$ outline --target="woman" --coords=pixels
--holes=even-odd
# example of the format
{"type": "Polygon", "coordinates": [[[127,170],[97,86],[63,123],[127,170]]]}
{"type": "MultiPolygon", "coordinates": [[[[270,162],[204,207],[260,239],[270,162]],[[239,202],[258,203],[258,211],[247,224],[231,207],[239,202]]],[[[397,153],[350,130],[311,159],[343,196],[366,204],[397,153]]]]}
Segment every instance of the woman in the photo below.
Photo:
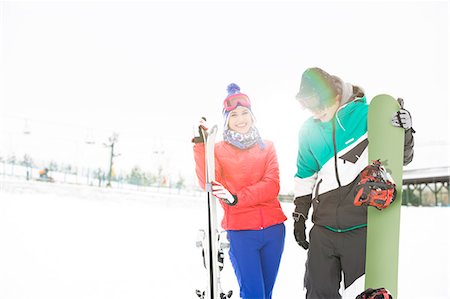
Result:
{"type": "MultiPolygon", "coordinates": [[[[262,140],[255,125],[255,121],[248,96],[240,92],[240,87],[233,83],[227,87],[228,95],[223,104],[224,127],[223,140],[215,145],[215,175],[216,181],[213,182],[213,195],[219,199],[224,211],[222,226],[227,232],[230,243],[229,255],[240,287],[240,297],[245,298],[271,298],[273,288],[277,275],[284,246],[285,234],[284,222],[286,218],[277,197],[279,190],[279,170],[277,158],[273,143],[267,140],[262,140]]],[[[194,147],[194,155],[196,163],[196,171],[201,187],[205,188],[205,176],[204,145],[202,140],[197,138],[194,147]]],[[[200,125],[206,129],[206,121],[201,121],[200,125]]]]}

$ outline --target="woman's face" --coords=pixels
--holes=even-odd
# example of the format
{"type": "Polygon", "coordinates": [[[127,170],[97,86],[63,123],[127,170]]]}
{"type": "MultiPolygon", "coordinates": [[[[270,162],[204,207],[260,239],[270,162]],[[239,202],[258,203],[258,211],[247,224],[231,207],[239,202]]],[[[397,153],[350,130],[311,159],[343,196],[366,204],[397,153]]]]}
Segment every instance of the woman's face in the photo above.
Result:
{"type": "Polygon", "coordinates": [[[229,118],[228,125],[230,129],[239,133],[244,134],[248,132],[252,126],[253,124],[253,120],[252,115],[249,109],[245,107],[241,106],[237,106],[236,109],[232,110],[230,113],[229,118]]]}

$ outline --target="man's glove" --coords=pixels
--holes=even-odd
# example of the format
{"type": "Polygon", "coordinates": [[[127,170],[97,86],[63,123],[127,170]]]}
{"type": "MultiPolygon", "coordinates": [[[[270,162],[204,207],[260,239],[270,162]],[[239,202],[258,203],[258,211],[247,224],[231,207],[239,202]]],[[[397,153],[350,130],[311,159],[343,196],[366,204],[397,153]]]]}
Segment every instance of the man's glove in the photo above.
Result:
{"type": "Polygon", "coordinates": [[[392,125],[393,125],[397,127],[401,127],[407,130],[412,128],[412,120],[411,115],[409,111],[403,108],[404,103],[403,99],[399,98],[396,100],[399,102],[400,106],[401,107],[399,111],[394,113],[392,116],[392,121],[391,119],[392,125]]]}
{"type": "Polygon", "coordinates": [[[306,239],[306,229],[305,222],[308,217],[309,210],[311,205],[311,199],[312,195],[310,193],[309,195],[301,196],[295,198],[294,200],[295,208],[295,212],[293,213],[294,223],[294,235],[297,242],[300,246],[306,250],[309,248],[309,243],[306,239]]]}
{"type": "Polygon", "coordinates": [[[193,143],[204,143],[204,137],[203,139],[202,129],[206,132],[208,129],[208,125],[205,117],[202,117],[199,122],[198,125],[198,130],[195,130],[194,133],[194,137],[192,140],[193,143]]]}
{"type": "Polygon", "coordinates": [[[232,206],[237,204],[237,196],[233,195],[220,183],[216,181],[212,181],[212,194],[220,200],[222,201],[228,205],[232,206]]]}
{"type": "Polygon", "coordinates": [[[294,221],[294,235],[297,242],[300,246],[306,250],[309,248],[309,243],[306,239],[306,228],[305,223],[306,219],[304,215],[300,213],[295,212],[293,213],[294,221]]]}
{"type": "Polygon", "coordinates": [[[403,166],[407,165],[413,160],[414,152],[413,148],[414,146],[414,139],[413,134],[416,131],[412,127],[412,120],[410,112],[403,108],[404,107],[404,103],[403,99],[399,98],[397,100],[400,105],[401,109],[393,114],[391,122],[395,126],[404,128],[405,132],[404,151],[404,157],[403,166]]]}

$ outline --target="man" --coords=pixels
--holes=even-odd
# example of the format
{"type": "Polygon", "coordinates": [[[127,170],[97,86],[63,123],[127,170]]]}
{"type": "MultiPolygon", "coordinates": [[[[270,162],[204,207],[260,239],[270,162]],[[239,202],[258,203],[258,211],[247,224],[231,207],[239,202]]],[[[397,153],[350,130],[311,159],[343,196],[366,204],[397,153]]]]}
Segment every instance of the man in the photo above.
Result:
{"type": "MultiPolygon", "coordinates": [[[[343,272],[344,275],[344,285],[346,289],[365,273],[365,262],[367,223],[367,207],[357,207],[353,203],[359,173],[368,165],[367,115],[368,105],[362,88],[346,83],[336,76],[331,75],[319,68],[310,68],[303,73],[299,92],[296,97],[303,107],[309,110],[313,115],[303,125],[299,134],[299,145],[297,161],[297,172],[295,176],[295,192],[294,233],[297,243],[305,249],[309,248],[304,282],[307,290],[306,298],[341,298],[339,290],[343,272]],[[306,239],[305,224],[312,203],[313,207],[312,220],[314,224],[310,232],[309,243],[306,239]]],[[[403,108],[392,117],[392,125],[405,128],[404,166],[412,161],[414,140],[410,113],[403,108]]]]}

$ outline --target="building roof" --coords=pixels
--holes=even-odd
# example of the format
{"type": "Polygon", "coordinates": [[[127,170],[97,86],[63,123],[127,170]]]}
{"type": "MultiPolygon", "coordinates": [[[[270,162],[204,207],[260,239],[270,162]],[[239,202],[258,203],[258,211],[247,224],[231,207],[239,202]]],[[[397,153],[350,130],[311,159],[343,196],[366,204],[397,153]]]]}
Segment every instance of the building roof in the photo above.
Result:
{"type": "Polygon", "coordinates": [[[450,166],[444,166],[442,167],[427,168],[417,169],[405,170],[403,176],[403,185],[408,184],[416,184],[427,183],[440,182],[444,183],[445,181],[448,185],[450,178],[450,166]]]}

